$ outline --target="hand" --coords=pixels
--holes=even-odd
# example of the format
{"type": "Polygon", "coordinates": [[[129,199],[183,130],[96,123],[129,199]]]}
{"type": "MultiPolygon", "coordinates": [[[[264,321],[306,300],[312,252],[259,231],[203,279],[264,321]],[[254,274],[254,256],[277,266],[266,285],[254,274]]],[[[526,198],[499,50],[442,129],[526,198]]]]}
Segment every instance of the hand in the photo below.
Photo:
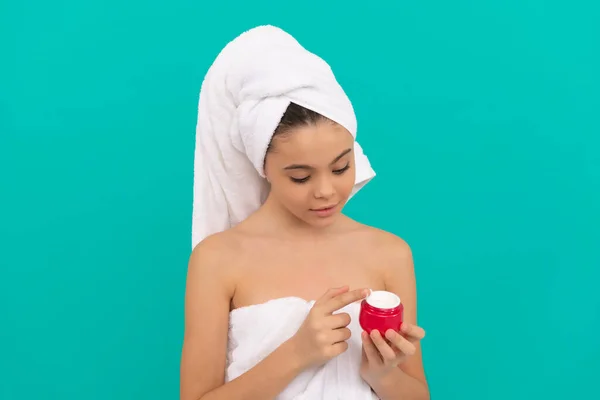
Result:
{"type": "Polygon", "coordinates": [[[348,292],[348,287],[329,289],[322,297],[317,300],[303,323],[297,332],[290,340],[293,344],[294,352],[303,368],[318,366],[346,351],[348,347],[347,341],[351,336],[351,332],[347,327],[351,320],[350,315],[346,313],[333,313],[349,304],[363,299],[369,293],[367,289],[359,289],[348,292]]]}
{"type": "Polygon", "coordinates": [[[367,382],[372,382],[385,376],[400,364],[415,353],[416,349],[416,345],[425,335],[425,331],[420,327],[403,322],[400,333],[398,333],[391,329],[385,332],[385,338],[380,334],[378,330],[373,330],[370,335],[363,331],[361,336],[363,345],[362,360],[360,370],[361,377],[367,382]]]}

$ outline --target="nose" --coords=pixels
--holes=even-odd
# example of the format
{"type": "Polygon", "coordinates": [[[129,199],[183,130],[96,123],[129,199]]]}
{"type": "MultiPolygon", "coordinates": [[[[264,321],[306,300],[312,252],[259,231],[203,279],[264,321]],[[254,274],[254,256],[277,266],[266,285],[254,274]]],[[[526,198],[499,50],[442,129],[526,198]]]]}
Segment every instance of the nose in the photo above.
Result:
{"type": "Polygon", "coordinates": [[[316,199],[328,199],[333,196],[335,192],[334,187],[331,181],[326,178],[321,178],[317,183],[315,190],[314,195],[316,199]]]}

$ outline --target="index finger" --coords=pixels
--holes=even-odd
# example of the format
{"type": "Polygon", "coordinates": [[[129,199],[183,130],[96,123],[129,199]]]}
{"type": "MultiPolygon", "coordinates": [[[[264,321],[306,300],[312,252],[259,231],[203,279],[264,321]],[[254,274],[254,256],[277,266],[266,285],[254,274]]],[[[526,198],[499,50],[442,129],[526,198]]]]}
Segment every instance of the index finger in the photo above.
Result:
{"type": "Polygon", "coordinates": [[[329,299],[347,291],[348,291],[349,287],[347,285],[343,285],[345,286],[335,288],[331,288],[326,291],[317,301],[319,303],[324,302],[329,299]]]}
{"type": "Polygon", "coordinates": [[[350,304],[363,299],[369,294],[369,289],[356,289],[351,291],[350,291],[339,294],[325,301],[320,307],[324,314],[330,314],[350,304]]]}

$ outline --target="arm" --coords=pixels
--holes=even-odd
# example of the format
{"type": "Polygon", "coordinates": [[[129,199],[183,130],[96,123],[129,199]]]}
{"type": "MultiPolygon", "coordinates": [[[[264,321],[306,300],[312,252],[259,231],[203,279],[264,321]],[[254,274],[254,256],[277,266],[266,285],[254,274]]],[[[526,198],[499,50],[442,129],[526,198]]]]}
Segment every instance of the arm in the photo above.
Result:
{"type": "Polygon", "coordinates": [[[387,376],[376,382],[368,382],[377,395],[382,400],[429,400],[430,397],[427,385],[423,382],[405,372],[399,367],[387,376]]]}
{"type": "Polygon", "coordinates": [[[186,286],[185,309],[185,330],[181,361],[180,400],[202,400],[271,399],[277,396],[294,378],[302,370],[294,355],[294,350],[289,341],[285,343],[249,371],[224,385],[230,304],[235,287],[231,270],[226,267],[231,264],[228,258],[233,252],[230,245],[226,245],[217,237],[210,237],[195,248],[190,258],[186,286]]]}
{"type": "MultiPolygon", "coordinates": [[[[430,396],[424,370],[420,342],[415,342],[415,352],[388,374],[373,382],[367,382],[382,400],[428,400],[430,396]]],[[[390,262],[384,269],[384,279],[386,290],[395,293],[400,297],[404,307],[404,322],[413,325],[417,325],[416,299],[416,283],[412,253],[408,245],[401,239],[390,235],[391,244],[388,248],[390,252],[390,262]]]]}

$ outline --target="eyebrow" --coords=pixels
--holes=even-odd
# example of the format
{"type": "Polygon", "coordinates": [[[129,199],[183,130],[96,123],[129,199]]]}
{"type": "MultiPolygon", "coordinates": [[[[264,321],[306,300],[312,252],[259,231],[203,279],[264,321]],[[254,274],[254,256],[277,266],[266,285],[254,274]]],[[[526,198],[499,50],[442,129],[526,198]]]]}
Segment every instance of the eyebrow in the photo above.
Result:
{"type": "MultiPolygon", "coordinates": [[[[293,164],[285,167],[284,170],[305,169],[315,169],[312,166],[303,164],[293,164]]],[[[347,154],[353,149],[349,148],[342,152],[336,157],[334,159],[329,165],[334,164],[347,154]]]]}

